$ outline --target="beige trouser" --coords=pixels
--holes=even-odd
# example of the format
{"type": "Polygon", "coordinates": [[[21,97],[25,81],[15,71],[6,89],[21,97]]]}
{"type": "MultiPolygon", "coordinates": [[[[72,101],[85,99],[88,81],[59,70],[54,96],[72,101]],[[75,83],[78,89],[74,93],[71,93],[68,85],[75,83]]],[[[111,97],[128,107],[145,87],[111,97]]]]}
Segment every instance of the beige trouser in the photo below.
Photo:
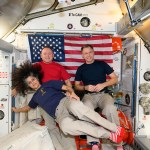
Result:
{"type": "Polygon", "coordinates": [[[45,121],[45,123],[48,128],[49,133],[51,137],[53,143],[56,150],[77,150],[76,146],[75,139],[73,136],[67,135],[66,135],[60,130],[59,129],[56,125],[56,123],[54,119],[55,118],[53,118],[49,115],[41,108],[40,107],[40,112],[45,121]]]}
{"type": "Polygon", "coordinates": [[[61,129],[64,133],[64,134],[68,135],[68,134],[76,136],[77,135],[89,135],[96,138],[107,138],[110,136],[110,132],[107,130],[113,131],[111,132],[116,132],[117,126],[113,123],[110,122],[99,115],[99,114],[83,104],[81,101],[71,100],[70,100],[66,97],[62,99],[58,106],[56,110],[56,120],[58,123],[61,129]],[[107,129],[104,129],[105,127],[107,129]],[[102,128],[103,126],[104,128],[102,128]]]}
{"type": "MultiPolygon", "coordinates": [[[[84,104],[93,110],[97,108],[98,107],[102,109],[102,114],[106,116],[107,119],[111,122],[115,123],[116,125],[120,125],[119,120],[119,119],[116,106],[114,104],[114,99],[108,94],[101,92],[103,93],[95,93],[85,94],[82,100],[84,104]]],[[[87,141],[90,142],[94,141],[99,142],[99,139],[94,138],[90,136],[87,136],[87,141]]]]}

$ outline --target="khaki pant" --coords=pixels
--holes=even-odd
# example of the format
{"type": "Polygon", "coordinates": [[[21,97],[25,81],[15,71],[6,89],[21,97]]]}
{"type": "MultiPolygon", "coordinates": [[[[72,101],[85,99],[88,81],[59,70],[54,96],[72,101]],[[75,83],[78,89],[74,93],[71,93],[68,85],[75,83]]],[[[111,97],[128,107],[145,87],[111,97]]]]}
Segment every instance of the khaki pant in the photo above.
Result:
{"type": "Polygon", "coordinates": [[[56,125],[56,123],[54,119],[55,118],[53,118],[49,115],[41,108],[40,107],[40,112],[45,121],[45,123],[48,128],[49,133],[51,137],[53,144],[56,150],[77,150],[76,146],[75,139],[73,136],[67,135],[66,135],[60,130],[59,129],[56,125]]]}
{"type": "Polygon", "coordinates": [[[96,112],[94,111],[90,108],[84,105],[81,101],[71,100],[70,100],[66,97],[62,99],[58,106],[56,110],[56,120],[58,123],[62,131],[67,135],[69,134],[72,135],[76,136],[77,135],[89,135],[96,138],[107,138],[110,136],[110,132],[107,130],[113,131],[111,132],[116,132],[117,127],[115,123],[112,123],[102,117],[96,112]],[[105,128],[107,129],[104,129],[105,128]]]}
{"type": "MultiPolygon", "coordinates": [[[[93,93],[85,94],[82,100],[84,104],[93,110],[97,108],[98,107],[102,109],[102,114],[106,116],[109,121],[115,123],[116,125],[120,125],[119,120],[119,119],[116,106],[114,106],[114,99],[108,94],[101,92],[103,93],[93,93]]],[[[90,136],[87,136],[87,141],[90,142],[95,141],[99,142],[99,139],[94,138],[90,136]]]]}

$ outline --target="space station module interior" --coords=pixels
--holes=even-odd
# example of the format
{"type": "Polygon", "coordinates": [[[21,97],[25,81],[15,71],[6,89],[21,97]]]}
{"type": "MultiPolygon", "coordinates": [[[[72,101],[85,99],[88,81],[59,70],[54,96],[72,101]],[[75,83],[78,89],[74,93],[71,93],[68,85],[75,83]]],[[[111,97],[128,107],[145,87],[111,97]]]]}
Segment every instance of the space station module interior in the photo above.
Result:
{"type": "MultiPolygon", "coordinates": [[[[118,77],[119,83],[109,88],[115,100],[115,104],[118,109],[124,112],[130,121],[134,132],[135,132],[135,138],[134,145],[131,147],[137,150],[149,150],[150,144],[150,129],[149,131],[150,123],[150,40],[148,35],[150,35],[149,31],[150,23],[149,15],[150,5],[150,1],[146,1],[146,5],[142,0],[136,1],[127,1],[121,0],[119,6],[116,0],[103,1],[99,0],[95,5],[95,0],[88,1],[84,0],[82,3],[77,1],[61,2],[57,2],[56,9],[48,11],[48,0],[44,0],[45,4],[41,2],[38,4],[43,6],[43,8],[36,5],[29,11],[18,17],[22,18],[24,14],[25,18],[20,21],[9,34],[1,35],[0,44],[0,142],[3,145],[2,150],[11,149],[16,145],[15,150],[19,150],[20,146],[16,139],[20,138],[20,142],[26,141],[32,141],[25,145],[24,148],[32,149],[32,143],[37,146],[36,150],[40,149],[45,150],[48,146],[50,150],[54,149],[52,142],[47,130],[47,127],[37,125],[42,119],[39,109],[32,109],[26,113],[15,113],[11,111],[12,106],[19,107],[26,106],[34,93],[29,91],[25,97],[18,94],[14,99],[11,95],[12,82],[11,84],[12,73],[21,63],[27,60],[31,60],[32,55],[30,51],[32,42],[29,42],[29,35],[38,36],[54,35],[55,36],[63,35],[64,37],[89,37],[105,35],[110,35],[112,42],[112,61],[111,65],[118,77]],[[38,145],[36,141],[43,141],[42,147],[38,145]],[[136,9],[140,7],[141,3],[143,4],[142,10],[136,9]],[[122,15],[120,7],[122,8],[124,15],[122,15]],[[64,11],[60,12],[63,6],[64,11]],[[10,145],[4,141],[10,142],[10,145]],[[25,140],[24,134],[27,138],[25,140]]],[[[82,56],[75,56],[66,55],[66,57],[81,59],[82,56]]],[[[76,70],[66,70],[71,74],[75,74],[76,70]]],[[[18,2],[18,6],[23,9],[24,6],[18,2]]],[[[23,2],[27,5],[27,1],[23,2]]],[[[71,81],[75,80],[71,77],[71,81]]]]}

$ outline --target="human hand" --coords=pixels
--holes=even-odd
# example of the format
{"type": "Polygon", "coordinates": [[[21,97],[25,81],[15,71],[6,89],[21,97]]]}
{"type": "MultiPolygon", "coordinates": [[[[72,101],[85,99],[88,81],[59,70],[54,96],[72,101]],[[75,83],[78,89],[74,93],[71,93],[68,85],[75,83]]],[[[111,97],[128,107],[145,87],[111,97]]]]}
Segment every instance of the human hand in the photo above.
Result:
{"type": "Polygon", "coordinates": [[[16,89],[15,88],[11,90],[11,95],[14,97],[16,97],[18,93],[16,89]]]}
{"type": "Polygon", "coordinates": [[[19,110],[15,107],[12,107],[12,111],[17,113],[18,111],[19,110]]]}
{"type": "Polygon", "coordinates": [[[87,85],[86,87],[85,85],[85,90],[92,92],[96,91],[95,90],[95,85],[87,85]]]}
{"type": "Polygon", "coordinates": [[[73,91],[69,96],[70,101],[72,99],[79,100],[80,102],[80,99],[73,91]]]}
{"type": "Polygon", "coordinates": [[[70,93],[68,91],[64,94],[68,97],[70,97],[70,93]]]}
{"type": "Polygon", "coordinates": [[[97,92],[98,92],[105,88],[104,85],[105,84],[97,84],[95,87],[94,91],[97,92]]]}

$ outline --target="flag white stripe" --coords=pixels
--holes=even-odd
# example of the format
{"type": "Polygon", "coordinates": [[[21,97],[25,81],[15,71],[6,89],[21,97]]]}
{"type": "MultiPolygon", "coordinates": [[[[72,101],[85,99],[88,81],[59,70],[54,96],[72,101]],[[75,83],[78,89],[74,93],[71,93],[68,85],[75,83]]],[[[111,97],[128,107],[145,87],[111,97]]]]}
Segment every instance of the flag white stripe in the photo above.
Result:
{"type": "MultiPolygon", "coordinates": [[[[101,52],[106,51],[112,51],[112,47],[94,47],[94,51],[103,51],[101,52]]],[[[65,46],[65,50],[79,51],[81,52],[81,47],[71,46],[65,46]]]]}
{"type": "MultiPolygon", "coordinates": [[[[111,59],[112,61],[113,57],[112,55],[95,55],[94,58],[97,59],[107,59],[107,60],[111,59]]],[[[66,53],[65,58],[70,58],[83,59],[81,55],[79,54],[80,55],[71,54],[67,54],[66,53]]]]}
{"type": "Polygon", "coordinates": [[[76,72],[76,70],[68,70],[66,71],[70,74],[75,74],[76,72]]]}
{"type": "Polygon", "coordinates": [[[74,81],[75,77],[71,77],[70,80],[70,81],[74,81]]]}
{"type": "Polygon", "coordinates": [[[79,66],[83,64],[84,63],[76,62],[59,62],[64,66],[79,66]]]}
{"type": "Polygon", "coordinates": [[[111,39],[107,39],[93,40],[88,40],[86,41],[87,40],[83,41],[76,40],[78,41],[74,40],[66,40],[65,38],[65,43],[79,44],[99,44],[110,43],[113,41],[111,39]]]}

